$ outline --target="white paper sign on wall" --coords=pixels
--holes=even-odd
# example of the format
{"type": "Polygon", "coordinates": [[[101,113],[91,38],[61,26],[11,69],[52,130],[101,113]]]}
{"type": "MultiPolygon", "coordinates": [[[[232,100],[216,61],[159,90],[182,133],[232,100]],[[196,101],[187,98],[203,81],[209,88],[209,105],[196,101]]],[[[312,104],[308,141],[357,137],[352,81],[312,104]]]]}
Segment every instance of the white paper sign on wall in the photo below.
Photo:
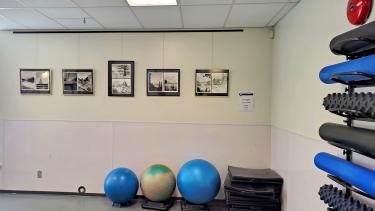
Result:
{"type": "Polygon", "coordinates": [[[253,111],[254,107],[254,95],[253,93],[245,92],[240,92],[239,95],[239,100],[240,112],[249,112],[253,111]]]}

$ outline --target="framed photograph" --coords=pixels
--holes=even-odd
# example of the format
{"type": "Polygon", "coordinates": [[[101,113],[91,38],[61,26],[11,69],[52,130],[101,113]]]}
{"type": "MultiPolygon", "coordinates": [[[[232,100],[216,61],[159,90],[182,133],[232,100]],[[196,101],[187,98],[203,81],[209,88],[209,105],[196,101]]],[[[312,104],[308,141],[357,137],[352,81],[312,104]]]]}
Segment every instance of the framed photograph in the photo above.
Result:
{"type": "Polygon", "coordinates": [[[94,91],[93,92],[94,86],[93,87],[94,82],[93,69],[63,69],[62,75],[63,74],[62,80],[63,78],[63,94],[68,95],[93,95],[94,91]]]}
{"type": "Polygon", "coordinates": [[[134,73],[135,65],[134,61],[109,61],[108,64],[108,96],[117,96],[130,97],[134,97],[134,73]]]}
{"type": "Polygon", "coordinates": [[[20,93],[23,94],[51,94],[51,73],[50,69],[20,69],[20,93]]]}
{"type": "Polygon", "coordinates": [[[210,69],[212,70],[206,69],[208,70],[197,69],[196,72],[196,86],[195,95],[198,96],[228,96],[229,88],[229,70],[225,69],[210,69]]]}
{"type": "Polygon", "coordinates": [[[148,69],[147,72],[147,96],[180,96],[180,70],[178,69],[148,69]]]}

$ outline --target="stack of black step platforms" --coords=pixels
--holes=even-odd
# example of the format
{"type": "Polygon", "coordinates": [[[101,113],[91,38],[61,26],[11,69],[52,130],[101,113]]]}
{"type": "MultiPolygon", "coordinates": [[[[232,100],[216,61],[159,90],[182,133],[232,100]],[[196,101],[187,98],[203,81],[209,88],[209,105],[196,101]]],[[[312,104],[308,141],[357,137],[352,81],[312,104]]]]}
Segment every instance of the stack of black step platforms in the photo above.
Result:
{"type": "Polygon", "coordinates": [[[250,169],[228,166],[228,174],[226,178],[224,186],[226,201],[230,211],[261,210],[274,211],[281,210],[281,196],[283,180],[277,173],[270,169],[250,169]]]}

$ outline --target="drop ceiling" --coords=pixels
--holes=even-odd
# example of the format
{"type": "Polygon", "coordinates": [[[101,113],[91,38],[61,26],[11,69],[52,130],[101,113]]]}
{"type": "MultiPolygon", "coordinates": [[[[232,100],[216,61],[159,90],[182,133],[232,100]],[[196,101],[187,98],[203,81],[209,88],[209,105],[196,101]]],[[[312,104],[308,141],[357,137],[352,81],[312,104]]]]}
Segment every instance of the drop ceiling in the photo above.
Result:
{"type": "Polygon", "coordinates": [[[233,28],[256,27],[269,27],[274,25],[292,9],[297,4],[299,0],[179,0],[177,6],[141,7],[130,7],[125,0],[0,0],[0,30],[13,30],[17,29],[28,30],[49,29],[53,30],[102,29],[131,29],[135,30],[152,29],[218,29],[233,28]]]}

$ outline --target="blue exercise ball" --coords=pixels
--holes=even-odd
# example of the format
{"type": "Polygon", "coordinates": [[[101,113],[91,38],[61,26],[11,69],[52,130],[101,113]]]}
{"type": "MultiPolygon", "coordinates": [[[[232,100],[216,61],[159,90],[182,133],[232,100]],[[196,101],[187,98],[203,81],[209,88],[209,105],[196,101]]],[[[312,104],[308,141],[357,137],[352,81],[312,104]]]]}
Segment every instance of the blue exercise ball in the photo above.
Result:
{"type": "Polygon", "coordinates": [[[205,204],[211,201],[215,198],[219,191],[221,183],[220,175],[215,166],[207,161],[199,159],[195,159],[188,162],[183,165],[180,170],[177,176],[177,183],[179,191],[184,198],[191,203],[196,204],[205,204]]]}
{"type": "Polygon", "coordinates": [[[137,177],[134,172],[126,168],[118,168],[113,170],[109,173],[105,179],[104,186],[104,190],[107,197],[116,205],[123,205],[127,203],[133,199],[136,195],[138,191],[139,183],[137,177]]]}

